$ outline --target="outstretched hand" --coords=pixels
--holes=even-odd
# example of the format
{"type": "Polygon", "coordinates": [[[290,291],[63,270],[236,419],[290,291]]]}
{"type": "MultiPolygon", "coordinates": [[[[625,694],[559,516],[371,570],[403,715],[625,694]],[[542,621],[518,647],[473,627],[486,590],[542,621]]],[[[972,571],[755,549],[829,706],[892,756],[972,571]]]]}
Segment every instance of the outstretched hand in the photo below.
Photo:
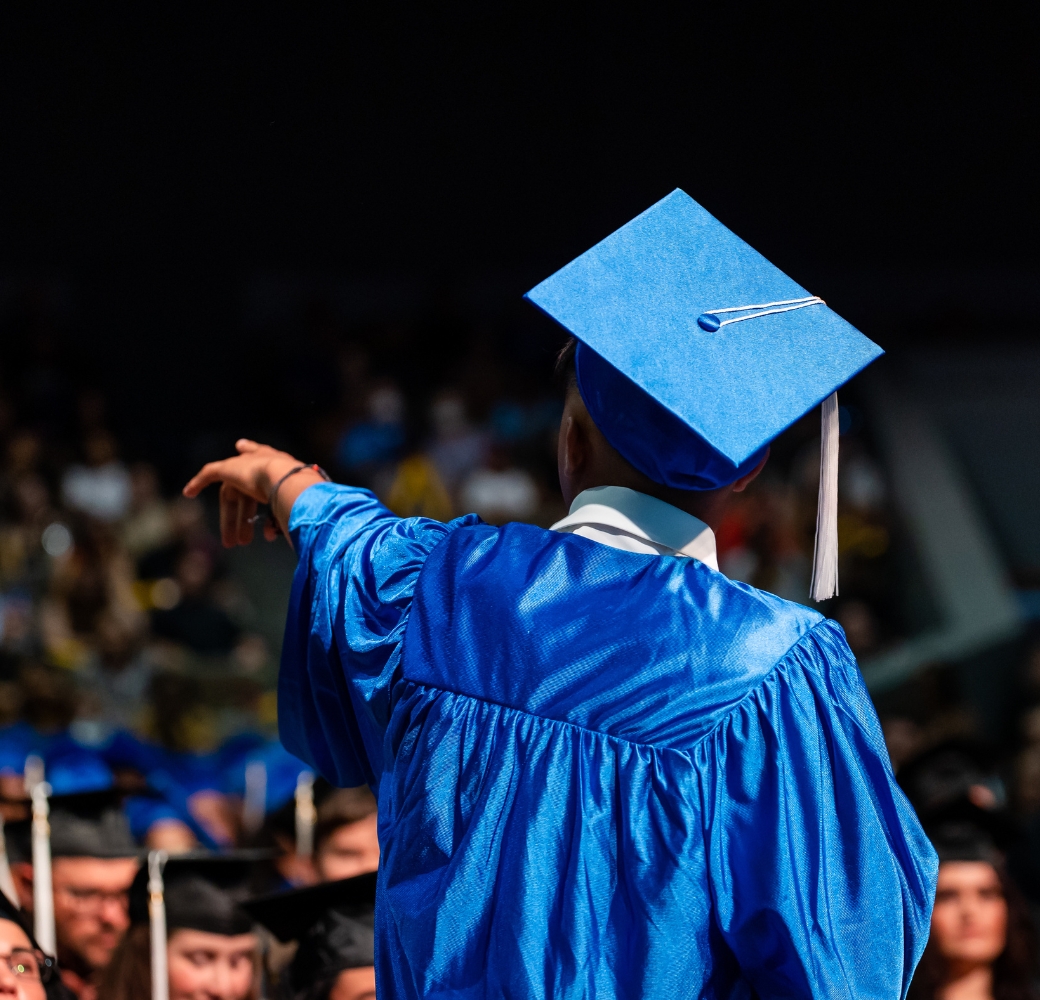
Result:
{"type": "MultiPolygon", "coordinates": [[[[267,503],[273,486],[287,473],[302,464],[290,454],[247,439],[236,441],[237,456],[207,464],[184,486],[183,493],[186,497],[195,497],[211,484],[220,482],[220,524],[222,544],[226,547],[251,544],[253,538],[258,504],[267,503]]],[[[272,513],[283,527],[287,524],[293,501],[307,487],[323,479],[311,469],[304,469],[286,481],[279,490],[272,513]]],[[[270,522],[265,522],[264,535],[269,540],[276,538],[278,533],[270,522]]]]}

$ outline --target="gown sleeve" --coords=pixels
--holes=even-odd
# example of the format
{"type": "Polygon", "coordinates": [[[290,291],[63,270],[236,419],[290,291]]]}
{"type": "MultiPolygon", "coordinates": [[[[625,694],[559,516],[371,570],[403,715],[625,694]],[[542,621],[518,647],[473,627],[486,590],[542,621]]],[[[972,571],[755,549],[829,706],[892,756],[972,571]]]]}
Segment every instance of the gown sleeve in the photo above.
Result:
{"type": "Polygon", "coordinates": [[[278,693],[279,731],[284,746],[340,788],[368,783],[376,789],[382,768],[383,736],[389,719],[390,685],[400,660],[402,642],[418,574],[431,550],[456,526],[476,520],[472,515],[447,524],[423,518],[399,518],[386,509],[368,490],[319,483],[302,492],[293,506],[288,527],[298,556],[283,643],[278,693]]]}
{"type": "Polygon", "coordinates": [[[902,1000],[927,940],[938,858],[894,779],[876,715],[841,629],[827,620],[810,631],[698,747],[703,785],[709,876],[719,932],[760,997],[888,998],[902,1000]]]}

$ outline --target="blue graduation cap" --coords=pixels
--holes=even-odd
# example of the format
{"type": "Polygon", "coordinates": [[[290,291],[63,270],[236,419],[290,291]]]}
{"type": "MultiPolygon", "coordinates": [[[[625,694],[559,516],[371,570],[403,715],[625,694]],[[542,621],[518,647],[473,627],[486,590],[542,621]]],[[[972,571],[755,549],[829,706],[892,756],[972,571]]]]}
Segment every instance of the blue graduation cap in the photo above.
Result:
{"type": "Polygon", "coordinates": [[[677,189],[527,293],[526,297],[578,338],[575,369],[579,392],[592,418],[610,444],[637,469],[661,485],[688,490],[716,489],[734,482],[757,465],[771,440],[812,408],[824,402],[820,499],[812,592],[818,601],[837,593],[837,389],[882,353],[881,349],[724,226],[684,192],[677,189]]]}
{"type": "Polygon", "coordinates": [[[79,795],[90,793],[111,791],[115,786],[113,773],[101,756],[84,749],[60,754],[48,758],[46,775],[54,796],[79,795]]]}

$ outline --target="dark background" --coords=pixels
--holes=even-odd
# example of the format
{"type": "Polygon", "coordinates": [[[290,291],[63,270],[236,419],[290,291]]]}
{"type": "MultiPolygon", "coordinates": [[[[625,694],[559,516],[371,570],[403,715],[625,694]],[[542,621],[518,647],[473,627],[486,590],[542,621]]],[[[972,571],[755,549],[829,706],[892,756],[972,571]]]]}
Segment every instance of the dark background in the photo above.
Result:
{"type": "Polygon", "coordinates": [[[8,7],[1,30],[0,270],[5,363],[14,367],[40,313],[26,297],[45,296],[63,350],[78,352],[82,377],[103,387],[130,451],[155,452],[173,420],[183,430],[277,425],[256,360],[291,357],[295,344],[254,335],[248,292],[267,277],[345,276],[362,287],[388,281],[421,293],[430,319],[420,361],[451,364],[454,317],[474,296],[528,330],[539,323],[518,301],[527,288],[677,186],[890,350],[914,339],[1030,336],[1034,306],[1040,202],[1038,186],[1037,8],[888,5],[630,5],[626,13],[591,4],[537,11],[528,5],[437,12],[388,4],[363,13],[343,5],[150,11],[40,4],[19,21],[8,7]]]}

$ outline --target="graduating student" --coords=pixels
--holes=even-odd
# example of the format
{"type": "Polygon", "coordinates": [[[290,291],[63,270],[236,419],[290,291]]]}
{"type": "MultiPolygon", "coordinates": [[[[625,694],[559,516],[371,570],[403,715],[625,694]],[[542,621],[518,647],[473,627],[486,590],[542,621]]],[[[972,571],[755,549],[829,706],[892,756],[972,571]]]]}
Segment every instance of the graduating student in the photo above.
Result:
{"type": "Polygon", "coordinates": [[[15,995],[21,1000],[74,1000],[75,996],[64,984],[58,974],[56,961],[41,950],[32,933],[30,920],[25,912],[14,905],[4,894],[0,893],[0,994],[15,995]]]}
{"type": "Polygon", "coordinates": [[[279,714],[283,742],[337,785],[370,784],[378,793],[381,855],[375,925],[377,982],[384,997],[903,997],[927,937],[937,858],[893,778],[876,716],[840,626],[817,613],[719,574],[713,534],[732,494],[748,485],[766,461],[770,439],[823,401],[823,446],[814,597],[829,597],[836,588],[837,389],[881,350],[677,190],[539,285],[527,296],[576,338],[558,450],[561,486],[572,513],[550,531],[518,523],[492,528],[470,515],[447,524],[394,516],[366,491],[323,482],[320,472],[268,447],[241,440],[238,457],[206,466],[185,488],[189,496],[220,480],[224,543],[248,543],[257,502],[269,502],[299,555],[283,652],[279,714]]]}
{"type": "Polygon", "coordinates": [[[256,852],[238,852],[227,855],[186,854],[161,863],[153,852],[135,879],[130,894],[130,930],[113,957],[101,985],[99,1000],[167,1000],[255,1000],[259,995],[259,945],[251,917],[240,906],[256,852]],[[158,898],[166,933],[159,938],[160,962],[166,961],[167,979],[157,997],[153,977],[154,948],[151,921],[156,915],[154,902],[150,908],[153,876],[158,876],[158,898]]]}
{"type": "MultiPolygon", "coordinates": [[[[138,869],[138,850],[121,809],[121,794],[110,788],[93,791],[71,792],[51,797],[49,804],[51,879],[53,891],[53,926],[61,979],[79,1000],[94,1000],[102,974],[128,926],[128,891],[138,869]]],[[[33,913],[35,872],[31,820],[9,825],[7,834],[12,876],[23,911],[33,913]]]]}
{"type": "Polygon", "coordinates": [[[375,873],[358,876],[258,898],[244,903],[245,909],[283,943],[296,942],[297,948],[290,964],[280,974],[275,992],[276,1000],[375,1000],[374,935],[375,873]]]}
{"type": "Polygon", "coordinates": [[[368,786],[336,789],[320,777],[314,784],[312,792],[314,826],[309,832],[310,853],[302,852],[299,840],[301,821],[299,803],[291,799],[268,816],[253,842],[257,847],[274,848],[279,852],[270,863],[272,870],[265,885],[261,877],[254,882],[258,891],[271,891],[321,882],[330,882],[377,870],[379,861],[376,801],[368,786]]]}

